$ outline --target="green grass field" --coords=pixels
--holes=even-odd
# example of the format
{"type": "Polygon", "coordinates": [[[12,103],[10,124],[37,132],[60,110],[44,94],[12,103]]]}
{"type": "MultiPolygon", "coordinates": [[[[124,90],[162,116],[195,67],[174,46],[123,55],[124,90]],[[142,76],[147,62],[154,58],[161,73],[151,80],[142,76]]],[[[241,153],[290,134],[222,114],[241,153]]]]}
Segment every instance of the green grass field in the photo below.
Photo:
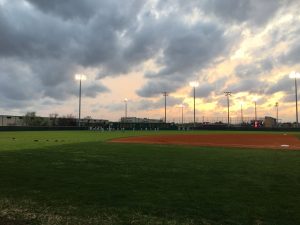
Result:
{"type": "Polygon", "coordinates": [[[195,147],[152,145],[107,143],[107,140],[117,137],[169,133],[179,133],[175,132],[117,132],[65,131],[63,132],[0,132],[0,224],[10,225],[59,224],[82,225],[93,224],[135,224],[202,225],[222,224],[273,225],[300,225],[300,151],[266,150],[195,147]]]}

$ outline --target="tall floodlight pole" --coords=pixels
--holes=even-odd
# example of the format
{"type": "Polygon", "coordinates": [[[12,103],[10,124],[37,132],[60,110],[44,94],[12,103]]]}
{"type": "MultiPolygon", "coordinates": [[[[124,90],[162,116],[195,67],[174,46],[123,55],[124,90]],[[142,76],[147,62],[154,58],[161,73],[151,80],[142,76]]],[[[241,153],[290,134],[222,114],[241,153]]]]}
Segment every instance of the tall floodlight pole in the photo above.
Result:
{"type": "Polygon", "coordinates": [[[125,107],[125,119],[127,119],[127,105],[128,99],[126,98],[124,99],[125,107]]]}
{"type": "Polygon", "coordinates": [[[298,103],[297,88],[297,78],[300,78],[300,73],[298,73],[294,71],[290,73],[289,76],[292,79],[294,79],[295,87],[295,94],[296,110],[296,127],[298,127],[298,103]]]}
{"type": "Polygon", "coordinates": [[[164,118],[165,124],[167,122],[166,111],[167,103],[167,99],[168,93],[166,92],[162,92],[164,97],[165,111],[165,120],[164,118]]]}
{"type": "Polygon", "coordinates": [[[278,127],[278,110],[279,106],[278,102],[275,103],[276,111],[276,121],[278,127]]]}
{"type": "Polygon", "coordinates": [[[229,106],[230,108],[229,103],[229,97],[231,96],[232,92],[226,91],[228,92],[224,92],[225,96],[227,97],[227,101],[228,115],[227,114],[228,118],[228,128],[230,125],[230,111],[229,106]]]}
{"type": "Polygon", "coordinates": [[[78,119],[78,125],[80,128],[81,124],[81,82],[85,80],[86,80],[86,76],[82,74],[76,74],[75,77],[75,79],[79,81],[79,109],[78,116],[79,114],[78,119]]]}
{"type": "Polygon", "coordinates": [[[195,113],[196,115],[195,104],[195,91],[196,87],[200,86],[199,85],[199,82],[195,81],[189,83],[192,88],[193,86],[193,91],[194,105],[194,120],[193,123],[195,128],[196,124],[196,120],[195,117],[196,119],[195,113]]]}
{"type": "Polygon", "coordinates": [[[255,121],[257,121],[257,102],[258,98],[256,97],[253,98],[255,113],[255,121]]]}
{"type": "Polygon", "coordinates": [[[243,104],[244,104],[241,100],[240,104],[241,108],[240,114],[241,112],[241,124],[243,124],[244,123],[243,118],[243,104]]]}
{"type": "Polygon", "coordinates": [[[178,108],[181,108],[181,123],[182,125],[184,121],[183,116],[183,111],[185,106],[182,104],[178,106],[180,107],[178,108]]]}

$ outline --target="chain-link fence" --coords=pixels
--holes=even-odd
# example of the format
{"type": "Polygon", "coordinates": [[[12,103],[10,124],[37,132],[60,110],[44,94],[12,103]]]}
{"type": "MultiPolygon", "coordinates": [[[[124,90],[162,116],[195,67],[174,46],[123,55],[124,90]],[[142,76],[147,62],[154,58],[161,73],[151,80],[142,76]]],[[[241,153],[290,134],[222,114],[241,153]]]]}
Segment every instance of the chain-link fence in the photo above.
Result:
{"type": "MultiPolygon", "coordinates": [[[[226,117],[209,117],[204,116],[200,117],[196,117],[195,120],[196,123],[207,124],[227,124],[228,122],[228,118],[226,117]]],[[[253,117],[242,117],[244,118],[238,117],[230,117],[230,124],[234,125],[237,124],[247,123],[250,124],[252,120],[253,121],[256,119],[253,117]]],[[[171,118],[167,119],[168,122],[173,123],[179,124],[184,123],[182,124],[193,123],[195,118],[191,117],[177,118],[179,117],[175,118],[171,118]]],[[[265,119],[260,117],[255,120],[263,121],[265,119]]]]}

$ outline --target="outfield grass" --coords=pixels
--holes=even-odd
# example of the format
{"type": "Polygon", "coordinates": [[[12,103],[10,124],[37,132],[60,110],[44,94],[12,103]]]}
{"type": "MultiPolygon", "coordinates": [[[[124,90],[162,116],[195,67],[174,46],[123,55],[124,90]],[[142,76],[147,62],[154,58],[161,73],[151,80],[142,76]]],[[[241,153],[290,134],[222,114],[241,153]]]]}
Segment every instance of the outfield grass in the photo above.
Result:
{"type": "Polygon", "coordinates": [[[300,151],[265,150],[193,147],[110,143],[105,142],[112,138],[143,134],[147,135],[167,132],[106,132],[72,131],[74,132],[0,132],[0,223],[15,224],[73,224],[175,224],[276,224],[281,225],[300,224],[300,151]]]}

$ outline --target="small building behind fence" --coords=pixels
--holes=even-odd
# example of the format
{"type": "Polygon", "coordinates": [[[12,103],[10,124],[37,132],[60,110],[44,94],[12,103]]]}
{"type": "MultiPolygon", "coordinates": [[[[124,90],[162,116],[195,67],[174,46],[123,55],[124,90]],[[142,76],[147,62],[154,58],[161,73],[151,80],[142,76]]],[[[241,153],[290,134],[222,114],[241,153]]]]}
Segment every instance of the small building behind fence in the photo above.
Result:
{"type": "Polygon", "coordinates": [[[264,120],[264,127],[268,128],[272,128],[277,127],[277,123],[275,118],[266,116],[264,120]]]}

